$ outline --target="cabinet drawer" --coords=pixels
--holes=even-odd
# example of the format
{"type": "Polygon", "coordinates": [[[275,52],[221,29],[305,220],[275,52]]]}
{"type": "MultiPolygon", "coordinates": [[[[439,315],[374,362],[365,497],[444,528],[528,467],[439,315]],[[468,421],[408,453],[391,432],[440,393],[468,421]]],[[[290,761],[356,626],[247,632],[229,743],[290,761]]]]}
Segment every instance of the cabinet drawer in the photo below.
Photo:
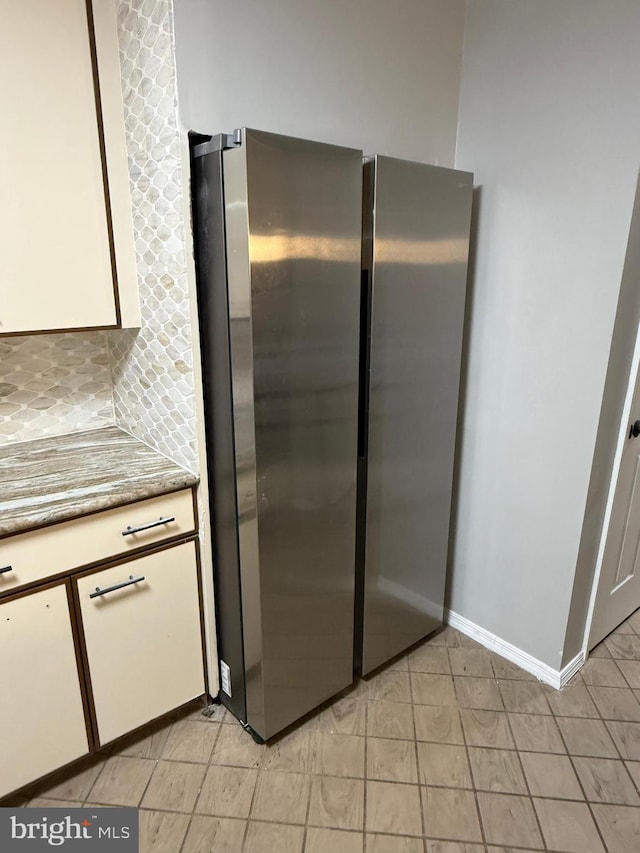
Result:
{"type": "Polygon", "coordinates": [[[0,603],[0,669],[3,687],[0,695],[0,798],[88,752],[88,743],[66,589],[62,584],[0,603]]]}
{"type": "Polygon", "coordinates": [[[79,577],[76,581],[85,640],[89,673],[100,742],[104,744],[204,693],[204,671],[201,635],[196,554],[196,542],[190,541],[121,564],[111,568],[79,577]]]}
{"type": "Polygon", "coordinates": [[[24,585],[86,565],[113,558],[172,537],[192,533],[196,529],[191,489],[187,489],[53,525],[0,540],[0,593],[17,589],[24,585]]]}

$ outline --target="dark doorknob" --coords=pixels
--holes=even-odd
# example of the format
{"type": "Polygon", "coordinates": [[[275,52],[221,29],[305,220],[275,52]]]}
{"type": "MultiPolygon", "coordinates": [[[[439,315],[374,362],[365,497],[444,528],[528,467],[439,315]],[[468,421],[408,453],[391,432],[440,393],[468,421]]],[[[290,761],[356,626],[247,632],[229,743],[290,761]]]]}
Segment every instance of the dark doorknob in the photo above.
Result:
{"type": "Polygon", "coordinates": [[[636,420],[632,425],[630,429],[629,437],[636,437],[640,436],[640,420],[636,420]]]}

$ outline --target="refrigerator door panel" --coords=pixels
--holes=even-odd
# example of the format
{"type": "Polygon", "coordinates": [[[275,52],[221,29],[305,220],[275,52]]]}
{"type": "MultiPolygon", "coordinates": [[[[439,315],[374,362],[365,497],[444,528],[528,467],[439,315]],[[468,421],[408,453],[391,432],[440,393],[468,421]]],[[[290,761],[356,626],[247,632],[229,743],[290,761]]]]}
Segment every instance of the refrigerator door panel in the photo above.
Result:
{"type": "Polygon", "coordinates": [[[217,649],[220,660],[229,667],[230,683],[225,680],[221,685],[220,699],[241,721],[246,719],[244,661],[237,525],[235,459],[229,345],[229,313],[226,272],[224,201],[222,174],[222,151],[192,157],[192,165],[194,249],[197,260],[197,282],[207,455],[207,464],[211,498],[210,502],[217,633],[217,649]]]}
{"type": "Polygon", "coordinates": [[[353,620],[356,494],[362,170],[360,151],[246,130],[241,147],[223,152],[224,167],[230,321],[230,338],[247,710],[247,723],[266,740],[352,682],[353,676],[353,620]]]}
{"type": "Polygon", "coordinates": [[[365,211],[365,267],[371,270],[370,370],[364,550],[358,557],[363,578],[363,630],[362,673],[368,673],[442,624],[465,301],[472,190],[472,174],[378,156],[365,169],[373,170],[373,210],[365,211]]]}

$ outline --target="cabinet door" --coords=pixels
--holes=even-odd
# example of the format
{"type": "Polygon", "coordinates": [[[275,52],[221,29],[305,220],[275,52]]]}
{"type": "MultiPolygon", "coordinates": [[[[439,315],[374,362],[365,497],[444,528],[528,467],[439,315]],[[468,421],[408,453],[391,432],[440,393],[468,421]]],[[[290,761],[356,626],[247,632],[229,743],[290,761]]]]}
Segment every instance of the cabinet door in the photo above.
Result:
{"type": "Polygon", "coordinates": [[[0,333],[116,325],[117,319],[104,176],[86,0],[0,0],[0,100],[3,109],[0,135],[0,333]]]}
{"type": "Polygon", "coordinates": [[[204,693],[204,679],[195,542],[191,541],[79,578],[77,582],[91,684],[100,743],[104,744],[204,693]],[[141,579],[109,592],[104,590],[137,578],[141,579]],[[96,591],[105,591],[92,598],[96,591]]]}
{"type": "Polygon", "coordinates": [[[0,797],[48,773],[88,752],[88,743],[66,589],[63,584],[0,603],[0,677],[2,685],[0,696],[0,797]]]}

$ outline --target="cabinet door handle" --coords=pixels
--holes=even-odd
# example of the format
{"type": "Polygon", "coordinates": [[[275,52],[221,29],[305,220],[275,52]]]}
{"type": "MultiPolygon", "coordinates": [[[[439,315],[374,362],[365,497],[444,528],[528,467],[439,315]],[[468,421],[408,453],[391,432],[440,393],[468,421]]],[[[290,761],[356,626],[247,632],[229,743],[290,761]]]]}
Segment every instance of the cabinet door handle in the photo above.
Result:
{"type": "Polygon", "coordinates": [[[12,565],[9,565],[4,567],[0,567],[0,574],[11,572],[13,569],[12,565]]]}
{"type": "Polygon", "coordinates": [[[91,593],[89,597],[92,599],[122,588],[144,581],[146,577],[142,576],[135,577],[131,574],[128,580],[122,582],[103,589],[96,587],[95,591],[91,593]]]}
{"type": "Polygon", "coordinates": [[[140,532],[159,526],[170,523],[175,521],[175,517],[165,517],[167,518],[160,517],[159,519],[146,524],[135,527],[128,526],[122,533],[123,536],[134,534],[140,532]]]}

